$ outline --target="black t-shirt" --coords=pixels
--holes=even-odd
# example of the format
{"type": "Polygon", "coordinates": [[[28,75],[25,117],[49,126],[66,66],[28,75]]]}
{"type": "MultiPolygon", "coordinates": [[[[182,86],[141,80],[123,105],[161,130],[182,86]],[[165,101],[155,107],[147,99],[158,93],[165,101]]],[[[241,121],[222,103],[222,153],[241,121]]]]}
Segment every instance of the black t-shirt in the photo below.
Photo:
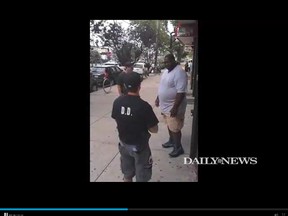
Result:
{"type": "Polygon", "coordinates": [[[113,104],[112,115],[111,115],[116,121],[120,140],[128,144],[142,143],[148,135],[150,138],[150,133],[147,129],[157,125],[159,121],[158,120],[150,104],[140,98],[140,96],[123,95],[119,97],[115,100],[113,104]]]}
{"type": "Polygon", "coordinates": [[[121,87],[121,93],[125,94],[126,95],[127,94],[127,90],[124,85],[124,77],[126,74],[124,71],[120,73],[117,80],[117,85],[120,85],[121,87]]]}

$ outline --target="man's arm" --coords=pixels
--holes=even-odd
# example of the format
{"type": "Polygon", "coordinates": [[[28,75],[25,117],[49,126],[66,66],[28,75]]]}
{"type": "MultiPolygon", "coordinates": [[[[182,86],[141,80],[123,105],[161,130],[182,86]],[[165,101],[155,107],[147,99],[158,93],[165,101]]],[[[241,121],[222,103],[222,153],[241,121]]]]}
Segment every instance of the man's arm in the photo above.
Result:
{"type": "Polygon", "coordinates": [[[123,71],[119,76],[117,82],[117,88],[119,96],[123,95],[123,90],[122,87],[123,89],[122,85],[123,87],[123,82],[122,78],[123,74],[122,76],[123,71]]]}
{"type": "Polygon", "coordinates": [[[122,89],[121,85],[117,84],[117,87],[119,96],[120,96],[124,93],[122,93],[122,89]]]}
{"type": "Polygon", "coordinates": [[[146,121],[146,124],[149,132],[153,133],[157,133],[158,131],[158,125],[159,121],[154,112],[151,105],[146,102],[147,105],[145,106],[147,107],[144,111],[145,115],[144,117],[144,121],[146,121]]]}
{"type": "Polygon", "coordinates": [[[171,117],[175,117],[177,115],[178,109],[182,101],[185,96],[186,93],[177,93],[176,96],[174,104],[170,112],[171,116],[171,117]]]}
{"type": "Polygon", "coordinates": [[[187,75],[185,71],[181,70],[182,71],[178,71],[177,75],[175,77],[175,84],[177,91],[177,92],[174,104],[170,112],[171,116],[171,117],[175,117],[177,115],[178,109],[182,101],[186,95],[188,80],[187,75]]]}

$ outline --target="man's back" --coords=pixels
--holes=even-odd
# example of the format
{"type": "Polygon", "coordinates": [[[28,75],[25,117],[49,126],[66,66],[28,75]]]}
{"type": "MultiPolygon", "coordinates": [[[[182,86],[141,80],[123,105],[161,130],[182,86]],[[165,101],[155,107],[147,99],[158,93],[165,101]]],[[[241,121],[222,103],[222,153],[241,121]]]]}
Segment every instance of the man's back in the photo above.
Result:
{"type": "Polygon", "coordinates": [[[128,144],[133,144],[141,141],[145,136],[149,135],[148,128],[152,127],[158,123],[158,120],[153,111],[152,107],[138,96],[125,95],[119,97],[114,101],[113,105],[112,116],[116,121],[120,140],[128,144]]]}

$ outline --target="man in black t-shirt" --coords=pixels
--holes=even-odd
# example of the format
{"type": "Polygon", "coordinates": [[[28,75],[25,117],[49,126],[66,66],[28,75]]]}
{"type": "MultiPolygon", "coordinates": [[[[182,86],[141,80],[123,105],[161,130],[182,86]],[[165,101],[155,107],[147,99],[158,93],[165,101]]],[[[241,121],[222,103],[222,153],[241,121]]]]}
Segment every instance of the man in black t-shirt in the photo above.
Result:
{"type": "Polygon", "coordinates": [[[124,95],[128,94],[127,93],[127,91],[125,87],[124,86],[124,78],[127,73],[133,72],[133,63],[129,62],[127,62],[123,65],[125,66],[125,71],[121,72],[119,76],[118,75],[117,84],[118,92],[119,96],[124,95]]]}
{"type": "Polygon", "coordinates": [[[116,121],[119,137],[119,150],[121,157],[121,169],[124,176],[124,182],[132,182],[132,178],[136,175],[136,182],[146,182],[150,180],[152,175],[152,162],[151,151],[149,145],[150,132],[153,133],[158,133],[158,124],[159,122],[150,104],[140,98],[139,92],[142,79],[138,73],[132,72],[126,74],[124,78],[124,84],[127,90],[127,95],[123,95],[117,98],[113,103],[112,116],[116,121]]]}

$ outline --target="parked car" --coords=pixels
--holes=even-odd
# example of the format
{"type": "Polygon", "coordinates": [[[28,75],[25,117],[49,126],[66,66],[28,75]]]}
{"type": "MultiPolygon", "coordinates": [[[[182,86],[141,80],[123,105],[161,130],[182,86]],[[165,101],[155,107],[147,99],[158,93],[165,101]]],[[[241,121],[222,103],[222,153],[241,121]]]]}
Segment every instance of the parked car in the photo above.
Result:
{"type": "Polygon", "coordinates": [[[98,65],[94,67],[93,68],[91,71],[93,74],[93,76],[96,81],[98,86],[102,86],[105,75],[105,73],[109,76],[112,82],[112,84],[115,84],[117,80],[119,75],[122,71],[118,66],[108,65],[98,65]]]}
{"type": "Polygon", "coordinates": [[[140,63],[138,62],[134,64],[134,68],[133,71],[140,74],[141,75],[145,74],[144,73],[145,63],[140,63]]]}
{"type": "Polygon", "coordinates": [[[94,77],[92,72],[90,72],[90,92],[94,91],[94,88],[96,92],[98,90],[98,86],[95,78],[94,77]]]}
{"type": "Polygon", "coordinates": [[[118,66],[120,65],[116,62],[114,61],[109,61],[103,64],[106,65],[110,65],[114,66],[118,66]]]}
{"type": "Polygon", "coordinates": [[[124,71],[126,67],[121,65],[122,64],[115,62],[117,61],[109,61],[103,64],[106,65],[116,66],[122,70],[120,71],[124,71]]]}

